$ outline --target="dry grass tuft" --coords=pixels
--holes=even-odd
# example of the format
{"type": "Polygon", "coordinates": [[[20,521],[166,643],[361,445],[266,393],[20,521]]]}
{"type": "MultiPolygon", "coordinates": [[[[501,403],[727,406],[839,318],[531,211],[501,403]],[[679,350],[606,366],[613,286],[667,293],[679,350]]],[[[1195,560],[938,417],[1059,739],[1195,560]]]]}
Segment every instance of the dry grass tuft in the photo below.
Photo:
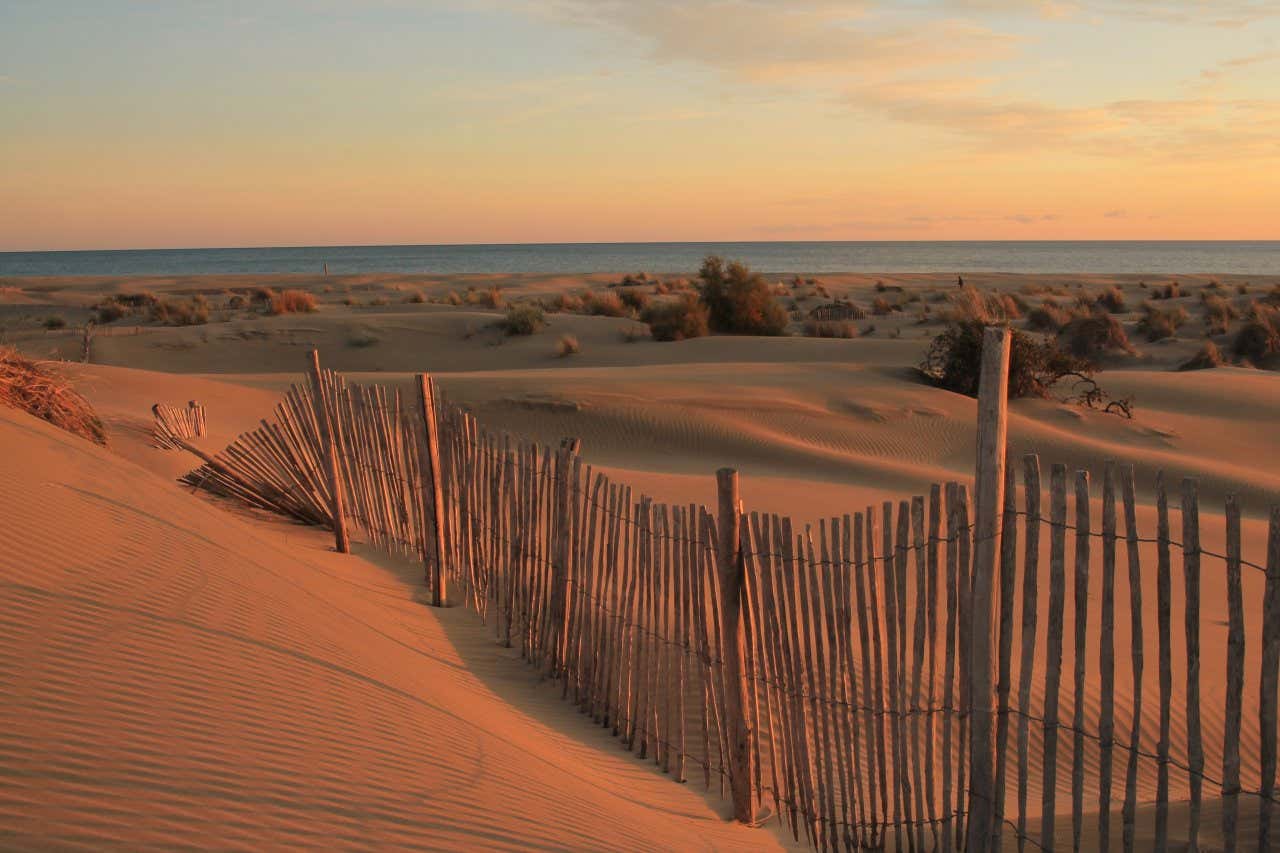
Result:
{"type": "Polygon", "coordinates": [[[1124,313],[1127,309],[1126,301],[1123,292],[1117,287],[1111,287],[1098,296],[1096,301],[1098,305],[1111,313],[1124,313]]]}
{"type": "Polygon", "coordinates": [[[951,296],[953,306],[950,319],[955,322],[977,322],[985,325],[1021,318],[1022,308],[1017,299],[1009,294],[994,292],[983,292],[974,287],[964,286],[951,296]]]}
{"type": "Polygon", "coordinates": [[[87,401],[75,390],[67,379],[50,368],[49,363],[35,362],[21,355],[13,347],[0,347],[0,403],[29,413],[67,431],[101,445],[106,445],[106,434],[103,424],[87,401]]]}
{"type": "Polygon", "coordinates": [[[1073,356],[1095,362],[1103,355],[1124,354],[1133,355],[1136,351],[1129,341],[1123,327],[1111,315],[1094,315],[1086,317],[1078,317],[1066,325],[1059,333],[1059,342],[1073,356]]]}
{"type": "Polygon", "coordinates": [[[1213,294],[1205,294],[1203,300],[1206,313],[1205,320],[1208,334],[1212,335],[1225,334],[1228,330],[1231,321],[1238,317],[1238,312],[1227,300],[1220,296],[1213,294]]]}
{"type": "Polygon", "coordinates": [[[1149,341],[1154,342],[1170,338],[1188,321],[1189,317],[1185,309],[1179,305],[1167,310],[1162,309],[1148,302],[1143,304],[1144,315],[1137,324],[1137,330],[1146,336],[1149,341]]]}
{"type": "Polygon", "coordinates": [[[315,297],[311,294],[301,290],[291,289],[278,294],[272,293],[269,302],[269,312],[274,315],[279,315],[289,313],[310,313],[317,310],[317,303],[315,297]]]}
{"type": "Polygon", "coordinates": [[[1220,350],[1214,342],[1206,341],[1191,359],[1179,366],[1179,371],[1187,371],[1216,368],[1225,365],[1225,360],[1220,350]]]}
{"type": "Polygon", "coordinates": [[[579,353],[581,349],[579,341],[574,335],[566,334],[560,337],[557,343],[555,351],[556,355],[562,358],[579,353]]]}
{"type": "Polygon", "coordinates": [[[855,323],[850,320],[821,320],[811,318],[804,321],[804,334],[810,337],[851,339],[858,336],[858,329],[855,323]]]}

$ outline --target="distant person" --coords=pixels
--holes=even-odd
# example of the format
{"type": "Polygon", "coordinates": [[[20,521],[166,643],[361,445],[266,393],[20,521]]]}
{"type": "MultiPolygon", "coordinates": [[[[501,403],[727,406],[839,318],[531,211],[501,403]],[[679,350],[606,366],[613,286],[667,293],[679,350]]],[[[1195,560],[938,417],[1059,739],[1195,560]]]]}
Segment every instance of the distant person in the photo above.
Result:
{"type": "Polygon", "coordinates": [[[323,265],[323,273],[327,278],[328,272],[327,261],[323,265]]]}
{"type": "Polygon", "coordinates": [[[962,276],[957,276],[957,286],[963,289],[964,285],[964,281],[962,276]]]}

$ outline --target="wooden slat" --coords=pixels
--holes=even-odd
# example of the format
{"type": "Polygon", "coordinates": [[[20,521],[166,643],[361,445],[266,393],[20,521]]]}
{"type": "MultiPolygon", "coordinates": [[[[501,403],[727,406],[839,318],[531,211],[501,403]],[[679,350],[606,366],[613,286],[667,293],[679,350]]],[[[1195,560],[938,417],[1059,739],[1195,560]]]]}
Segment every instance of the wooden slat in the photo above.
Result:
{"type": "Polygon", "coordinates": [[[1241,756],[1240,748],[1245,662],[1245,640],[1246,636],[1242,585],[1241,546],[1241,509],[1238,497],[1233,494],[1226,497],[1225,508],[1226,542],[1226,577],[1228,612],[1228,628],[1226,672],[1227,682],[1224,727],[1222,786],[1223,792],[1222,831],[1225,850],[1230,853],[1238,849],[1238,818],[1241,756]]]}
{"type": "Polygon", "coordinates": [[[1198,850],[1204,766],[1205,761],[1202,742],[1200,697],[1201,693],[1200,672],[1200,538],[1197,483],[1194,479],[1184,479],[1182,486],[1182,510],[1183,562],[1185,589],[1185,621],[1187,668],[1186,702],[1190,801],[1187,833],[1189,849],[1198,850]]]}
{"type": "Polygon", "coordinates": [[[1029,727],[1031,712],[1031,689],[1035,657],[1038,610],[1039,550],[1041,518],[1041,482],[1039,458],[1034,453],[1024,457],[1023,464],[1025,526],[1024,567],[1021,619],[1021,644],[1019,674],[1017,752],[1017,842],[1019,851],[1024,851],[1027,838],[1027,816],[1029,757],[1029,727]]]}
{"type": "Polygon", "coordinates": [[[1116,483],[1116,467],[1114,462],[1107,461],[1104,472],[1102,516],[1102,588],[1101,631],[1099,651],[1100,706],[1099,727],[1100,752],[1098,782],[1098,847],[1102,850],[1110,850],[1111,804],[1114,741],[1115,641],[1115,579],[1117,534],[1115,489],[1116,483]]]}
{"type": "Polygon", "coordinates": [[[1157,777],[1155,842],[1157,849],[1166,849],[1168,844],[1169,768],[1170,748],[1170,715],[1172,699],[1171,628],[1171,594],[1170,539],[1167,496],[1163,472],[1158,472],[1156,484],[1157,519],[1157,612],[1158,622],[1160,703],[1159,708],[1159,739],[1157,743],[1157,777]]]}
{"type": "Polygon", "coordinates": [[[1278,698],[1277,691],[1280,686],[1280,506],[1273,506],[1270,515],[1266,577],[1262,618],[1263,632],[1260,677],[1260,704],[1259,708],[1261,776],[1260,783],[1261,802],[1258,835],[1258,850],[1271,850],[1274,843],[1272,827],[1275,820],[1276,807],[1275,802],[1277,774],[1277,737],[1280,727],[1277,711],[1278,698]]]}
{"type": "Polygon", "coordinates": [[[1063,624],[1065,604],[1066,482],[1066,466],[1054,464],[1051,471],[1050,490],[1050,584],[1045,666],[1045,686],[1043,734],[1044,752],[1043,757],[1041,817],[1041,847],[1053,850],[1056,815],[1057,761],[1059,699],[1063,648],[1063,624]]]}
{"type": "Polygon", "coordinates": [[[1123,846],[1126,853],[1132,853],[1135,845],[1139,751],[1141,747],[1143,675],[1144,668],[1142,583],[1136,512],[1134,472],[1132,465],[1125,465],[1121,477],[1125,524],[1126,548],[1128,560],[1128,587],[1130,600],[1131,664],[1133,683],[1133,698],[1130,736],[1130,747],[1126,772],[1125,798],[1123,809],[1123,846]]]}

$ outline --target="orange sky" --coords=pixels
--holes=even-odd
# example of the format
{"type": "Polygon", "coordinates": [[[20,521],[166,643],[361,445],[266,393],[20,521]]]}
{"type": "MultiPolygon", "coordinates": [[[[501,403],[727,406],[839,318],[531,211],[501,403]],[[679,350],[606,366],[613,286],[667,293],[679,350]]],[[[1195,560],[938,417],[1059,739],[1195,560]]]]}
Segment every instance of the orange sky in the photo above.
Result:
{"type": "Polygon", "coordinates": [[[5,3],[6,26],[0,34],[0,250],[233,245],[763,239],[1268,239],[1280,233],[1280,6],[1239,0],[1210,3],[1140,0],[1016,3],[1011,0],[922,0],[912,3],[742,0],[379,2],[277,0],[263,4],[5,3]]]}

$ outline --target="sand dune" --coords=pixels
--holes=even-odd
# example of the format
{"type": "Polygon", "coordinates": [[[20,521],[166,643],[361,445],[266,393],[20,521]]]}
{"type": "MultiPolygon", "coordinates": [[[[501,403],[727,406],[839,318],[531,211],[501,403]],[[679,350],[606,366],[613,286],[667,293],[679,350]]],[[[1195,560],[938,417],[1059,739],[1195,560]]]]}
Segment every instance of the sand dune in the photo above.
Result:
{"type": "MultiPolygon", "coordinates": [[[[660,500],[713,502],[715,468],[736,466],[748,507],[809,521],[924,492],[934,482],[972,478],[975,402],[922,384],[913,371],[937,326],[875,316],[877,333],[852,340],[712,338],[676,343],[627,339],[634,320],[556,314],[538,335],[509,339],[490,327],[498,314],[478,308],[404,302],[404,296],[502,284],[513,294],[546,295],[608,277],[367,277],[274,277],[275,286],[302,286],[321,294],[322,311],[306,316],[245,317],[193,327],[131,326],[97,331],[91,364],[67,368],[109,424],[111,451],[96,449],[28,418],[0,409],[0,512],[20,535],[2,553],[0,748],[13,758],[0,767],[0,812],[8,846],[219,846],[253,848],[306,844],[600,849],[771,846],[778,836],[726,825],[721,798],[678,786],[625,755],[486,637],[468,611],[433,612],[418,600],[417,569],[373,556],[338,560],[319,533],[230,512],[171,484],[194,460],[149,446],[150,405],[199,399],[209,411],[211,452],[268,416],[283,389],[299,379],[309,348],[350,378],[408,386],[413,372],[428,371],[487,425],[545,441],[580,437],[587,460],[660,500]],[[568,360],[554,356],[557,337],[576,335],[583,351],[568,360]]],[[[1108,458],[1136,465],[1142,529],[1152,530],[1152,488],[1157,470],[1200,480],[1204,548],[1223,552],[1222,499],[1231,492],[1243,498],[1246,555],[1261,556],[1265,542],[1264,513],[1280,492],[1274,424],[1280,421],[1280,374],[1238,367],[1182,374],[1171,369],[1199,344],[1190,334],[1151,346],[1100,374],[1106,388],[1136,400],[1133,420],[1047,400],[1017,400],[1011,410],[1010,450],[1089,470],[1097,484],[1108,458]]],[[[150,290],[178,295],[252,286],[257,278],[26,281],[0,295],[0,315],[25,351],[75,357],[82,342],[78,330],[42,331],[34,320],[55,309],[81,317],[102,293],[150,290]]],[[[1219,565],[1205,565],[1204,666],[1222,666],[1226,607],[1219,565]]],[[[832,290],[868,297],[876,280],[925,293],[952,283],[935,276],[824,276],[832,290]]],[[[1206,689],[1203,721],[1210,765],[1220,761],[1223,696],[1206,689]]],[[[1127,733],[1130,689],[1127,661],[1117,660],[1117,724],[1127,733]]],[[[1089,277],[1088,287],[1118,284],[1135,301],[1143,292],[1136,277],[1089,277]]],[[[1255,643],[1258,576],[1246,575],[1251,645],[1255,643]]],[[[1144,682],[1148,710],[1157,697],[1156,669],[1149,659],[1144,682]]],[[[1186,709],[1174,708],[1175,757],[1181,755],[1186,709]]],[[[1020,288],[1027,278],[991,276],[992,286],[1020,288]]],[[[1100,698],[1086,695],[1086,717],[1095,724],[1100,698]]],[[[1257,776],[1256,755],[1246,755],[1246,781],[1257,776]]],[[[1072,287],[1075,280],[1042,277],[1044,286],[1072,287]]],[[[1257,729],[1245,731],[1245,748],[1256,753],[1257,729]]],[[[1256,709],[1257,684],[1250,677],[1245,698],[1256,709]]],[[[1181,620],[1181,592],[1174,576],[1175,620],[1181,620]]],[[[1091,632],[1087,652],[1095,662],[1099,638],[1091,632]]],[[[1153,793],[1145,764],[1142,796],[1153,793]]],[[[1116,646],[1128,649],[1123,620],[1116,646]]]]}
{"type": "Polygon", "coordinates": [[[297,527],[246,521],[215,508],[129,463],[25,415],[0,409],[0,442],[7,454],[0,476],[0,512],[10,530],[0,566],[0,847],[110,849],[175,848],[266,849],[296,846],[422,849],[704,849],[777,845],[774,835],[724,822],[719,798],[676,784],[620,751],[605,732],[596,732],[513,658],[494,646],[469,610],[433,611],[421,603],[413,571],[328,553],[323,534],[297,527]]]}

